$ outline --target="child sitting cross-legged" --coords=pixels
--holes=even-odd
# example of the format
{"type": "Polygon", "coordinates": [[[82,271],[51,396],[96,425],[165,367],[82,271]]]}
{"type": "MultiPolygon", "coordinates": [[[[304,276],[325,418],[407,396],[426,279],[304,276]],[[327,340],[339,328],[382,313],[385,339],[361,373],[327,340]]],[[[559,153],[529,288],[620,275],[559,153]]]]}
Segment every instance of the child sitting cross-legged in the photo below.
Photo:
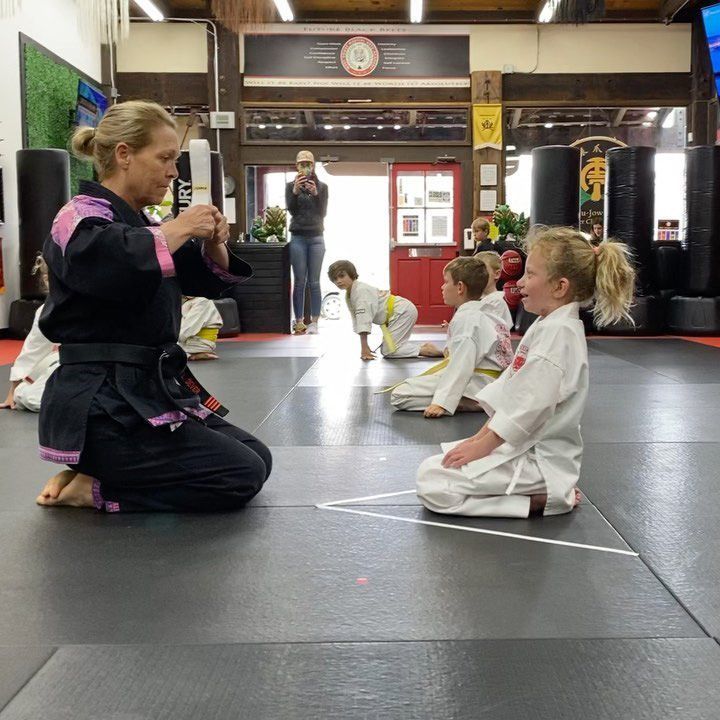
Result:
{"type": "Polygon", "coordinates": [[[457,309],[448,327],[448,358],[419,376],[408,379],[393,389],[391,396],[391,404],[399,410],[424,411],[425,417],[432,418],[453,414],[457,411],[479,411],[480,407],[474,397],[484,386],[500,375],[512,360],[512,349],[508,329],[486,314],[482,307],[481,298],[488,285],[488,272],[485,264],[472,257],[460,257],[453,260],[444,268],[443,299],[447,305],[457,309]]]}

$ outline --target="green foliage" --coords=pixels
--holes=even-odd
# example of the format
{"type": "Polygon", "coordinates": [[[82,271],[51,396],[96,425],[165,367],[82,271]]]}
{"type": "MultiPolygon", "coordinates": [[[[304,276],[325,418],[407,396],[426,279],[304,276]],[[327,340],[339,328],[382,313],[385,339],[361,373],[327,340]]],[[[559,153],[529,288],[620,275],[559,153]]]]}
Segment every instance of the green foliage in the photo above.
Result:
{"type": "MultiPolygon", "coordinates": [[[[56,148],[69,150],[69,141],[74,128],[72,124],[77,101],[78,74],[64,65],[57,63],[30,44],[26,44],[24,48],[25,72],[25,116],[27,127],[27,148],[56,148]]],[[[93,171],[92,164],[78,159],[70,155],[71,194],[77,194],[79,179],[93,179],[93,171]]]]}
{"type": "Polygon", "coordinates": [[[498,228],[499,239],[504,240],[508,234],[513,235],[517,241],[522,240],[528,232],[529,226],[529,218],[526,218],[523,213],[518,214],[512,211],[508,205],[498,205],[493,214],[493,222],[498,228]]]}
{"type": "Polygon", "coordinates": [[[261,242],[267,242],[271,236],[275,236],[279,242],[284,242],[287,222],[287,214],[285,210],[279,207],[275,206],[266,209],[263,216],[260,215],[254,218],[252,226],[250,231],[252,236],[261,242]]]}

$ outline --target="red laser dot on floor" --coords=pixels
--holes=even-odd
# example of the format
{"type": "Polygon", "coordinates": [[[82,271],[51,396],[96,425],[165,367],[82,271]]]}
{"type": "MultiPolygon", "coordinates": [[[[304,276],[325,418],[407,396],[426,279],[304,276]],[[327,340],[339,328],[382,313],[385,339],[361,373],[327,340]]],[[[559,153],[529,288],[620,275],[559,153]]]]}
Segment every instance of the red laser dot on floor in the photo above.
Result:
{"type": "Polygon", "coordinates": [[[356,583],[358,585],[364,585],[368,584],[368,579],[363,577],[359,578],[357,578],[356,583]]]}

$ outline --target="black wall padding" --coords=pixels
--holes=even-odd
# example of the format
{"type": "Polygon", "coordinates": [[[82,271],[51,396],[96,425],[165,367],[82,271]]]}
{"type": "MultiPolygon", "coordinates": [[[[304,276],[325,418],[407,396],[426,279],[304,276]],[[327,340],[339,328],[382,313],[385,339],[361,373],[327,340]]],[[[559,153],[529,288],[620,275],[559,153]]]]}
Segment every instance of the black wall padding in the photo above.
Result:
{"type": "Polygon", "coordinates": [[[70,200],[70,165],[68,152],[60,149],[21,149],[16,153],[19,222],[20,290],[22,299],[44,298],[45,294],[40,277],[31,275],[31,271],[44,242],[50,231],[54,219],[59,210],[70,200]]]}
{"type": "Polygon", "coordinates": [[[710,146],[698,146],[686,149],[686,226],[685,230],[686,252],[686,260],[683,286],[686,295],[715,296],[720,295],[720,147],[710,146]]]}
{"type": "MultiPolygon", "coordinates": [[[[176,218],[179,212],[189,207],[191,196],[191,185],[189,153],[186,149],[181,154],[177,162],[178,176],[174,182],[173,191],[173,214],[176,218]]],[[[224,214],[224,173],[222,155],[217,151],[211,151],[211,202],[224,214]]]]}
{"type": "Polygon", "coordinates": [[[633,252],[638,272],[638,276],[636,285],[638,294],[647,294],[654,288],[652,248],[654,231],[654,221],[655,147],[622,147],[609,149],[606,155],[605,207],[605,236],[617,239],[629,245],[633,252]]]}
{"type": "Polygon", "coordinates": [[[561,146],[547,146],[532,149],[531,223],[552,226],[568,226],[577,228],[579,224],[579,193],[580,151],[577,147],[561,146]]]}
{"type": "Polygon", "coordinates": [[[679,241],[661,241],[654,244],[654,277],[656,289],[660,291],[679,291],[682,275],[683,254],[682,247],[679,241]]]}

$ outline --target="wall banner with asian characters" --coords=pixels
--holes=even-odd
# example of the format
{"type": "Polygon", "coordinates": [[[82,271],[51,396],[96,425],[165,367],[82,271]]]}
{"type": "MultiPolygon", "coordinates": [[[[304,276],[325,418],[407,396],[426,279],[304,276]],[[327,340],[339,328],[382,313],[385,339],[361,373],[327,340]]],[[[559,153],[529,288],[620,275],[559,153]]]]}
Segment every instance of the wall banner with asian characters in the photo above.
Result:
{"type": "Polygon", "coordinates": [[[606,174],[606,166],[605,155],[608,150],[615,147],[623,147],[627,145],[616,138],[604,136],[592,136],[577,140],[570,145],[580,148],[581,156],[580,186],[579,191],[580,217],[580,229],[585,232],[590,232],[593,218],[603,225],[604,207],[604,193],[606,174]]]}

